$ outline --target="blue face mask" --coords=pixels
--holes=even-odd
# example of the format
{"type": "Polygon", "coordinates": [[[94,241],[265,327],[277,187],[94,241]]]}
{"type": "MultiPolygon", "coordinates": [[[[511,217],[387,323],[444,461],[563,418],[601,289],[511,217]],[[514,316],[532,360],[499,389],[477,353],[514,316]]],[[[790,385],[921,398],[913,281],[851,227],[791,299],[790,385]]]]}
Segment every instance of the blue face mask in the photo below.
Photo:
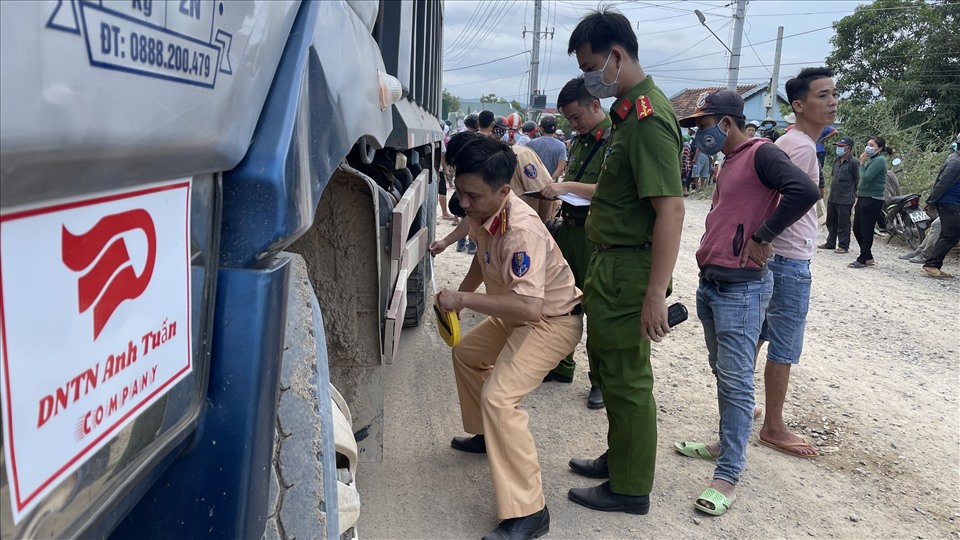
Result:
{"type": "Polygon", "coordinates": [[[958,144],[959,143],[955,142],[951,144],[953,151],[956,152],[958,151],[958,144]]]}
{"type": "Polygon", "coordinates": [[[720,151],[724,144],[728,133],[723,131],[718,123],[708,128],[702,129],[696,133],[694,141],[699,150],[709,155],[714,155],[720,151]]]}
{"type": "Polygon", "coordinates": [[[843,156],[846,152],[845,147],[836,146],[836,154],[839,156],[843,156]]]}
{"type": "Polygon", "coordinates": [[[866,146],[864,151],[868,157],[872,157],[877,154],[877,150],[874,148],[870,146],[866,146]]]}

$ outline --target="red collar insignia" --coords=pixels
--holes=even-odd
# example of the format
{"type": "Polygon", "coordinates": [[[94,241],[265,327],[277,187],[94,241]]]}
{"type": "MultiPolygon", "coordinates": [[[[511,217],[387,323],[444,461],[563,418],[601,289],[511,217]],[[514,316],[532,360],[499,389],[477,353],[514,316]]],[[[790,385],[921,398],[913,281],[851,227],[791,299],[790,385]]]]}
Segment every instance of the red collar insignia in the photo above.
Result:
{"type": "Polygon", "coordinates": [[[650,99],[645,95],[640,97],[636,100],[637,114],[638,121],[647,117],[656,114],[652,106],[650,99]]]}
{"type": "Polygon", "coordinates": [[[507,232],[508,228],[508,213],[506,208],[503,208],[499,216],[494,217],[488,230],[491,235],[495,236],[499,230],[501,236],[507,232]]]}
{"type": "Polygon", "coordinates": [[[617,115],[622,119],[625,119],[627,115],[632,108],[633,104],[629,99],[623,98],[620,103],[616,110],[617,115]]]}

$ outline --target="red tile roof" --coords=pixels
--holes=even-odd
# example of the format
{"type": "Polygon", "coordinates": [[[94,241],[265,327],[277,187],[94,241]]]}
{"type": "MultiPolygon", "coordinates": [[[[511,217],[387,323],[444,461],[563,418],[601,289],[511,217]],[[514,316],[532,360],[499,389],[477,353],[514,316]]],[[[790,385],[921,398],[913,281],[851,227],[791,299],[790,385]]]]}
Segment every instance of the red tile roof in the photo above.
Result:
{"type": "MultiPolygon", "coordinates": [[[[697,101],[700,95],[704,92],[713,92],[727,88],[724,86],[718,86],[716,87],[706,87],[686,89],[670,98],[670,101],[678,118],[682,118],[691,115],[695,109],[697,101]]],[[[758,84],[737,85],[737,92],[742,96],[757,88],[758,84]]]]}

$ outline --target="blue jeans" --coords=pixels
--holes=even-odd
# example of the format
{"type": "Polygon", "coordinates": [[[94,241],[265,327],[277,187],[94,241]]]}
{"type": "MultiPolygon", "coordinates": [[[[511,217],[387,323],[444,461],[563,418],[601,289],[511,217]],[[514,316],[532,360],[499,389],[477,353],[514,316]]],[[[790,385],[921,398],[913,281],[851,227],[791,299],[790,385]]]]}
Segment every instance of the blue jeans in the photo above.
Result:
{"type": "Polygon", "coordinates": [[[809,306],[812,279],[809,260],[795,259],[775,255],[766,262],[774,278],[774,288],[759,339],[769,342],[767,360],[779,364],[798,364],[802,351],[806,318],[809,306]]]}
{"type": "Polygon", "coordinates": [[[746,463],[746,445],[751,433],[754,408],[754,389],[753,370],[757,344],[765,312],[773,291],[773,275],[768,272],[761,280],[736,283],[722,283],[701,279],[697,294],[697,314],[702,323],[711,368],[716,378],[720,419],[719,433],[720,452],[713,478],[736,484],[746,463]]]}

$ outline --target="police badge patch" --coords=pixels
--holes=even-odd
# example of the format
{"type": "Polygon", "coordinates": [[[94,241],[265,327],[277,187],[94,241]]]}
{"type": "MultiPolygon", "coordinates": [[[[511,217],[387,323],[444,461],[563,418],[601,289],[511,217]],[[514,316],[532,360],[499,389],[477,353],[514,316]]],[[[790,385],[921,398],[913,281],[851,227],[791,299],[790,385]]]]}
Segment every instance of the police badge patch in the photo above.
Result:
{"type": "Polygon", "coordinates": [[[524,166],[523,170],[525,175],[532,179],[537,179],[537,169],[533,164],[529,163],[524,166]]]}
{"type": "Polygon", "coordinates": [[[530,267],[530,259],[526,252],[515,252],[512,257],[512,265],[511,263],[512,270],[516,277],[523,277],[528,271],[530,267]]]}

